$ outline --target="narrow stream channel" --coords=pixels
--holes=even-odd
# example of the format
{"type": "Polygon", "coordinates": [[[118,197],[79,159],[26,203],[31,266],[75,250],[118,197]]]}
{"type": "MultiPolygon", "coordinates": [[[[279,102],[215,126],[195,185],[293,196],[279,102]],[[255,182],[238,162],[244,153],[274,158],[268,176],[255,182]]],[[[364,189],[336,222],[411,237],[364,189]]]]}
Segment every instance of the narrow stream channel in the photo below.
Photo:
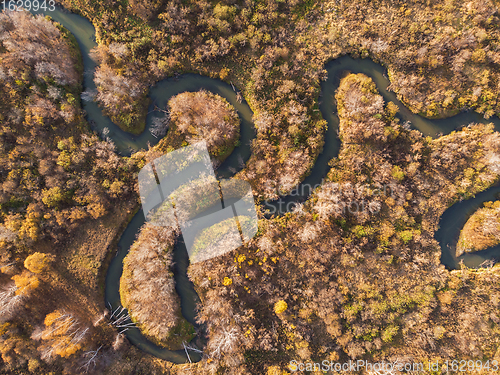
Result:
{"type": "MultiPolygon", "coordinates": [[[[323,151],[319,156],[309,176],[302,182],[301,186],[313,186],[320,183],[329,170],[328,162],[339,154],[340,144],[337,134],[339,120],[336,111],[334,96],[342,76],[347,71],[354,73],[364,73],[372,78],[386,101],[393,101],[400,109],[398,116],[404,122],[409,121],[413,127],[419,130],[424,134],[435,137],[439,134],[446,134],[472,122],[488,123],[493,121],[496,130],[500,132],[500,121],[497,117],[487,120],[471,110],[445,119],[429,120],[412,113],[397,99],[395,94],[386,90],[389,84],[385,68],[368,59],[355,59],[345,56],[327,63],[328,79],[321,83],[320,111],[328,124],[323,151]]],[[[158,142],[149,132],[153,118],[159,114],[152,112],[155,105],[163,109],[169,98],[181,92],[205,89],[226,98],[237,110],[241,120],[241,143],[219,169],[218,174],[227,178],[242,168],[250,156],[250,143],[255,134],[252,122],[252,112],[245,102],[239,103],[231,86],[221,81],[194,74],[185,74],[176,79],[172,78],[161,81],[151,89],[149,95],[153,104],[150,106],[146,129],[142,134],[135,136],[123,131],[109,120],[95,102],[82,102],[92,129],[100,135],[106,127],[109,131],[107,136],[114,141],[118,154],[127,155],[158,142]]],[[[469,200],[455,204],[442,215],[436,237],[442,248],[442,261],[450,270],[458,267],[458,261],[453,253],[460,230],[471,213],[485,201],[492,200],[500,193],[500,186],[497,185],[469,200]]],[[[95,47],[95,29],[87,19],[57,7],[55,11],[45,13],[73,33],[79,45],[82,54],[84,67],[84,91],[96,91],[92,76],[97,64],[89,57],[90,50],[95,47]]],[[[118,252],[107,270],[105,300],[115,308],[120,306],[119,284],[123,268],[123,260],[144,222],[143,212],[139,211],[126,228],[118,244],[118,252]]],[[[180,240],[174,250],[176,290],[181,299],[182,313],[189,322],[194,323],[195,317],[195,304],[199,300],[187,275],[188,259],[186,250],[180,240]]],[[[133,329],[125,333],[128,339],[135,345],[146,352],[161,358],[177,363],[183,363],[188,361],[184,351],[170,351],[157,346],[145,338],[138,329],[133,329]]],[[[480,252],[462,256],[467,266],[476,268],[483,260],[500,256],[500,246],[480,252]]],[[[286,202],[306,200],[311,192],[304,188],[304,195],[282,198],[286,202]]]]}

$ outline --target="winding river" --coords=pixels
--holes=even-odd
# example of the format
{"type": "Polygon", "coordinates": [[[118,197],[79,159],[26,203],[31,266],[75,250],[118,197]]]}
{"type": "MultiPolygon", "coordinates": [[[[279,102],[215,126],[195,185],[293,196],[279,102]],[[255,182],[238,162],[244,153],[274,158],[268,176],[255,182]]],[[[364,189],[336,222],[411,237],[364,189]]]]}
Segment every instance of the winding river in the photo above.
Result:
{"type": "MultiPolygon", "coordinates": [[[[412,127],[421,131],[425,135],[435,137],[439,134],[446,134],[471,122],[494,123],[496,130],[500,132],[500,120],[496,118],[486,120],[475,112],[469,111],[444,119],[430,120],[412,113],[397,99],[395,94],[386,90],[389,84],[386,69],[368,59],[355,59],[345,56],[327,63],[328,79],[321,83],[320,111],[328,123],[323,151],[319,156],[309,176],[302,182],[301,186],[313,186],[319,184],[329,169],[328,162],[339,154],[340,144],[337,134],[339,120],[336,114],[334,95],[343,74],[347,71],[366,74],[374,80],[381,94],[386,101],[393,101],[400,109],[398,115],[402,122],[410,121],[412,127]]],[[[157,83],[150,91],[149,96],[153,103],[149,109],[146,129],[142,134],[135,136],[123,131],[106,117],[94,102],[82,102],[92,129],[99,134],[103,134],[104,128],[108,129],[107,136],[114,141],[118,154],[127,155],[158,142],[149,132],[153,117],[160,115],[153,111],[155,105],[163,109],[169,98],[181,92],[205,89],[225,97],[237,110],[241,120],[241,144],[220,167],[217,172],[220,177],[229,177],[242,168],[250,155],[250,142],[255,135],[252,123],[252,112],[245,102],[239,103],[231,86],[221,81],[194,74],[185,74],[176,79],[170,78],[157,83]]],[[[496,185],[472,199],[454,204],[441,216],[440,227],[435,236],[441,245],[442,253],[442,262],[450,269],[457,268],[460,259],[456,259],[454,251],[460,230],[470,214],[476,210],[485,201],[496,199],[500,191],[500,185],[496,185]]],[[[95,29],[87,19],[57,7],[56,11],[46,13],[66,28],[75,36],[82,53],[84,69],[84,89],[88,91],[96,91],[92,76],[97,64],[89,57],[90,50],[95,47],[95,29]]],[[[107,272],[105,287],[105,301],[114,308],[120,306],[119,284],[123,266],[122,262],[145,220],[143,214],[140,210],[133,218],[123,233],[118,245],[118,251],[107,272]]],[[[187,277],[188,257],[184,244],[180,240],[174,250],[176,292],[180,295],[182,313],[189,322],[195,325],[195,306],[198,300],[192,284],[187,277]]],[[[170,351],[157,346],[145,338],[138,329],[131,329],[125,333],[128,339],[139,348],[160,358],[177,363],[184,363],[188,360],[184,351],[170,351]]],[[[485,260],[500,255],[500,246],[480,252],[461,256],[467,266],[476,267],[485,260]]],[[[283,203],[306,200],[310,192],[306,189],[297,189],[304,194],[291,197],[283,197],[283,203]]],[[[195,353],[190,353],[191,360],[197,360],[195,353]]]]}

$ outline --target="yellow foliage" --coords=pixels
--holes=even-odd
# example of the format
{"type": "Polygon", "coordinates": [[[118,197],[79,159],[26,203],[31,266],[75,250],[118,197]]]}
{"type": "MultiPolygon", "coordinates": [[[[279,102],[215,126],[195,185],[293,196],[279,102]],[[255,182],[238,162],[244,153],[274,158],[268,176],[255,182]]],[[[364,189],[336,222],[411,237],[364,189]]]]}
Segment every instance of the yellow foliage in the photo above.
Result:
{"type": "Polygon", "coordinates": [[[44,189],[42,192],[42,201],[47,207],[52,208],[57,207],[59,204],[64,198],[64,193],[62,189],[57,186],[50,189],[44,189]]]}
{"type": "Polygon", "coordinates": [[[97,219],[105,215],[107,212],[103,204],[99,203],[92,203],[87,206],[87,210],[91,216],[95,219],[97,219]]]}
{"type": "Polygon", "coordinates": [[[226,68],[222,68],[219,74],[220,79],[223,80],[227,77],[230,71],[230,70],[226,68]]]}
{"type": "Polygon", "coordinates": [[[276,302],[274,306],[274,310],[276,314],[280,314],[284,312],[288,307],[287,303],[285,301],[281,300],[280,300],[276,302]]]}
{"type": "Polygon", "coordinates": [[[471,59],[473,62],[480,63],[485,63],[486,61],[486,53],[484,49],[476,49],[472,54],[471,59]]]}
{"type": "Polygon", "coordinates": [[[269,366],[267,370],[267,375],[284,375],[289,373],[281,370],[279,366],[269,366]]]}
{"type": "Polygon", "coordinates": [[[40,215],[38,214],[33,215],[33,214],[28,213],[28,214],[25,220],[19,229],[19,236],[23,238],[27,238],[28,236],[31,240],[35,240],[34,241],[38,239],[39,227],[39,223],[40,215]]]}
{"type": "Polygon", "coordinates": [[[51,326],[54,322],[61,318],[62,314],[60,311],[57,310],[47,315],[46,316],[44,322],[44,323],[47,327],[51,326]]]}
{"type": "Polygon", "coordinates": [[[19,288],[16,292],[16,295],[25,295],[34,290],[39,286],[39,280],[36,276],[32,275],[29,275],[28,273],[24,273],[20,275],[16,275],[12,277],[12,280],[14,280],[16,287],[19,288]]]}
{"type": "Polygon", "coordinates": [[[44,325],[47,327],[42,334],[42,339],[47,340],[54,349],[55,354],[60,356],[66,358],[74,354],[82,347],[81,340],[75,342],[74,337],[80,331],[75,329],[75,319],[59,310],[55,310],[55,311],[45,316],[44,325]]]}
{"type": "Polygon", "coordinates": [[[226,286],[228,286],[232,284],[232,279],[227,277],[225,277],[223,281],[223,285],[226,286]]]}
{"type": "Polygon", "coordinates": [[[66,358],[77,352],[81,347],[81,345],[79,344],[71,344],[71,338],[67,336],[63,336],[59,341],[60,347],[57,348],[55,352],[56,354],[62,356],[60,357],[66,358]]]}
{"type": "Polygon", "coordinates": [[[0,325],[0,335],[2,335],[6,334],[11,324],[7,322],[0,325]]]}
{"type": "Polygon", "coordinates": [[[33,373],[39,368],[40,364],[38,360],[33,358],[28,361],[28,370],[32,373],[33,373]]]}
{"type": "Polygon", "coordinates": [[[24,264],[25,268],[32,272],[37,274],[41,273],[47,269],[50,263],[55,259],[51,255],[43,253],[36,252],[26,258],[24,264]]]}
{"type": "MultiPolygon", "coordinates": [[[[88,216],[87,215],[86,211],[82,208],[80,207],[76,207],[71,210],[69,217],[69,218],[71,222],[72,223],[76,221],[80,220],[88,216]]],[[[50,214],[49,217],[50,219],[50,214]]]]}
{"type": "Polygon", "coordinates": [[[395,116],[399,110],[399,107],[395,104],[393,102],[389,102],[386,106],[385,110],[387,118],[392,120],[395,116]]]}

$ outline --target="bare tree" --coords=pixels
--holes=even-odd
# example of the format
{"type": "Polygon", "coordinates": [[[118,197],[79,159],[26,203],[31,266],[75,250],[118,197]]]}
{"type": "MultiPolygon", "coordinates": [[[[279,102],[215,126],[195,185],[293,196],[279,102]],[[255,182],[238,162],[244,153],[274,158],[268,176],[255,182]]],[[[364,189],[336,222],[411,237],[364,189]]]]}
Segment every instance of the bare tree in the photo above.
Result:
{"type": "Polygon", "coordinates": [[[110,319],[109,325],[114,327],[120,329],[120,334],[124,333],[130,328],[136,327],[135,323],[132,321],[129,313],[124,307],[120,306],[113,310],[111,305],[108,303],[110,310],[110,315],[109,319],[110,319]]]}
{"type": "Polygon", "coordinates": [[[0,293],[0,316],[2,320],[6,320],[10,319],[17,310],[22,306],[22,302],[25,297],[21,294],[15,294],[19,289],[14,283],[5,291],[0,293]]]}
{"type": "Polygon", "coordinates": [[[239,119],[236,110],[224,99],[217,95],[202,90],[197,92],[188,92],[182,93],[171,98],[168,103],[170,110],[172,123],[174,124],[177,131],[185,136],[188,142],[194,142],[200,140],[206,140],[209,152],[213,155],[217,155],[227,148],[233,145],[239,135],[239,119]]]}
{"type": "Polygon", "coordinates": [[[59,310],[57,310],[47,315],[44,322],[46,327],[44,330],[34,332],[32,338],[36,340],[41,339],[44,343],[40,348],[42,359],[51,360],[56,354],[64,358],[69,357],[81,348],[88,334],[90,328],[82,326],[80,322],[73,315],[59,310]]]}
{"type": "Polygon", "coordinates": [[[99,352],[102,348],[102,344],[97,350],[92,351],[88,351],[84,353],[83,353],[82,357],[83,357],[85,362],[84,363],[79,369],[81,369],[85,370],[85,373],[96,367],[96,363],[98,358],[99,352]]]}
{"type": "MultiPolygon", "coordinates": [[[[61,32],[48,20],[41,15],[33,16],[27,12],[2,12],[0,18],[1,42],[8,52],[2,56],[2,63],[17,66],[25,64],[31,67],[35,76],[41,80],[47,76],[54,78],[58,84],[65,85],[77,83],[77,79],[68,45],[61,36],[61,32]],[[51,52],[55,50],[59,52],[55,54],[51,52]]],[[[7,74],[12,75],[11,79],[18,79],[14,70],[8,70],[7,74]]]]}
{"type": "Polygon", "coordinates": [[[236,350],[238,346],[241,334],[238,328],[233,327],[219,326],[215,333],[210,339],[208,347],[210,357],[220,358],[223,354],[228,354],[236,350]]]}
{"type": "Polygon", "coordinates": [[[149,130],[152,135],[156,138],[161,138],[165,136],[168,130],[170,118],[167,114],[165,116],[158,118],[160,117],[155,117],[152,122],[152,124],[149,130]]]}

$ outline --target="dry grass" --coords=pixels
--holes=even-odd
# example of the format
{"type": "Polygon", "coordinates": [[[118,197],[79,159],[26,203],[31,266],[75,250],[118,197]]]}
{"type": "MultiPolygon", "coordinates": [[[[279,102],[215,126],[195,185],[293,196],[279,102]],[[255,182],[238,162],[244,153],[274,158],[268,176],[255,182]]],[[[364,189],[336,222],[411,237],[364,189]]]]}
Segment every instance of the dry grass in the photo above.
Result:
{"type": "Polygon", "coordinates": [[[78,229],[78,232],[67,245],[67,250],[66,254],[63,258],[63,264],[70,274],[92,289],[97,289],[99,282],[99,273],[108,267],[103,267],[108,254],[111,250],[115,250],[113,245],[119,239],[119,235],[123,229],[123,225],[128,222],[127,218],[133,213],[137,202],[126,202],[121,205],[116,207],[111,213],[105,217],[96,221],[88,221],[78,229]]]}
{"type": "Polygon", "coordinates": [[[132,200],[116,206],[109,214],[96,220],[89,220],[75,230],[72,237],[66,242],[54,246],[53,242],[46,241],[39,243],[38,250],[45,253],[55,253],[60,254],[57,261],[53,263],[54,273],[50,281],[51,289],[56,290],[60,301],[66,300],[68,304],[67,308],[71,310],[80,310],[85,311],[84,316],[91,318],[95,314],[100,314],[104,309],[104,279],[108,264],[116,249],[116,244],[123,230],[135,211],[136,202],[132,200]]]}

